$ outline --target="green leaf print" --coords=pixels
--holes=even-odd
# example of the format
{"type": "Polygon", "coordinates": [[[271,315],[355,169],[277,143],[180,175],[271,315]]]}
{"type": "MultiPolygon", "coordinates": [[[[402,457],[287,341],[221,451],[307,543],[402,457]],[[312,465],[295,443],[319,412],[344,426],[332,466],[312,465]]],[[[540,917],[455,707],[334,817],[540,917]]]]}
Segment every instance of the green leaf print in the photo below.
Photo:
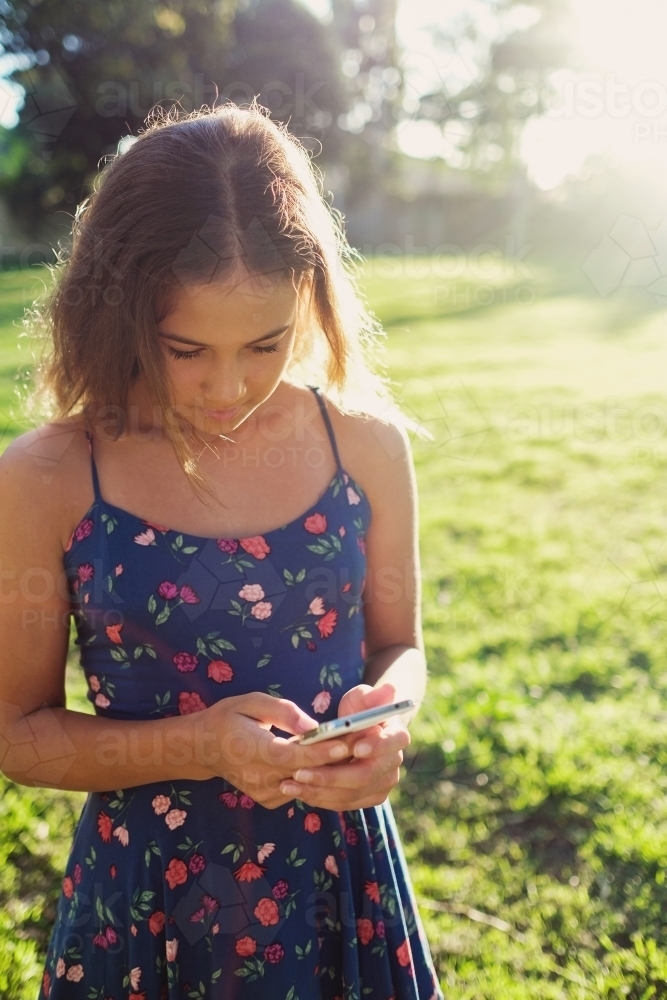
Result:
{"type": "Polygon", "coordinates": [[[151,595],[148,600],[148,609],[151,614],[155,613],[157,607],[157,603],[154,595],[151,595]]]}
{"type": "Polygon", "coordinates": [[[265,666],[270,662],[272,658],[272,654],[268,653],[263,655],[260,659],[257,664],[257,668],[261,668],[265,666]]]}

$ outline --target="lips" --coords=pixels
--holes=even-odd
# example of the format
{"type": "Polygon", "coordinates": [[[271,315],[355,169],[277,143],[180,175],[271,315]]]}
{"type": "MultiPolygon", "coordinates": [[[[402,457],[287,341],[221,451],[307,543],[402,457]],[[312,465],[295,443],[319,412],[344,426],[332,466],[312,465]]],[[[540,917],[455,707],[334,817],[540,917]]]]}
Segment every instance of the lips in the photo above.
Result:
{"type": "Polygon", "coordinates": [[[207,409],[204,411],[209,418],[215,420],[228,420],[234,417],[238,413],[241,408],[240,405],[224,410],[211,410],[207,409]]]}

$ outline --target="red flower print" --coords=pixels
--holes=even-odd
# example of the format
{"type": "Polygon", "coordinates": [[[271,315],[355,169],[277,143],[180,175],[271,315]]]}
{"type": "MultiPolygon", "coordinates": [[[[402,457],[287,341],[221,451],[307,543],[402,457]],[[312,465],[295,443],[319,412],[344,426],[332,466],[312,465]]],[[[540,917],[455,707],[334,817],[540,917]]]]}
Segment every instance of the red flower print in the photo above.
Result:
{"type": "Polygon", "coordinates": [[[142,519],[141,523],[143,523],[156,530],[160,532],[166,532],[170,530],[170,529],[159,524],[152,522],[148,520],[142,519]]]}
{"type": "Polygon", "coordinates": [[[158,910],[153,913],[149,919],[148,923],[149,929],[154,936],[156,936],[164,929],[165,921],[165,916],[164,912],[158,910]]]}
{"type": "Polygon", "coordinates": [[[357,921],[357,934],[363,945],[369,944],[375,933],[372,921],[367,918],[359,918],[357,921]]]}
{"type": "Polygon", "coordinates": [[[62,881],[62,890],[65,897],[69,899],[73,896],[74,890],[74,885],[72,880],[69,876],[65,876],[62,881]]]}
{"type": "Polygon", "coordinates": [[[309,532],[315,534],[320,534],[325,532],[327,528],[327,521],[326,516],[319,513],[315,513],[304,520],[304,528],[309,532]]]}
{"type": "Polygon", "coordinates": [[[215,898],[207,894],[202,897],[202,902],[206,912],[208,914],[215,912],[220,906],[220,902],[215,898]]]}
{"type": "Polygon", "coordinates": [[[263,897],[258,902],[253,912],[263,926],[269,926],[278,923],[280,918],[278,907],[275,901],[267,897],[263,897]]]}
{"type": "Polygon", "coordinates": [[[366,553],[366,546],[365,541],[360,535],[357,538],[358,548],[364,556],[366,553]]]}
{"type": "Polygon", "coordinates": [[[184,585],[180,587],[179,595],[182,601],[187,604],[195,604],[200,602],[200,599],[192,588],[188,585],[184,585]]]}
{"type": "Polygon", "coordinates": [[[367,881],[365,884],[365,892],[373,902],[380,903],[380,898],[378,885],[377,881],[367,881]]]}
{"type": "Polygon", "coordinates": [[[247,538],[243,538],[239,540],[241,547],[250,555],[259,560],[263,560],[271,550],[264,538],[260,535],[247,538]]]}
{"type": "Polygon", "coordinates": [[[112,879],[116,879],[115,878],[117,874],[117,867],[113,863],[110,867],[110,875],[112,879]]]}
{"type": "Polygon", "coordinates": [[[187,868],[183,861],[177,858],[172,858],[165,873],[165,877],[171,889],[173,889],[177,886],[186,882],[188,875],[187,868]]]}
{"type": "Polygon", "coordinates": [[[207,707],[197,692],[180,692],[178,697],[179,703],[179,714],[186,715],[205,710],[207,707]]]}
{"type": "Polygon", "coordinates": [[[45,997],[48,998],[50,990],[50,974],[48,971],[44,971],[42,979],[42,989],[45,997]]]}
{"type": "Polygon", "coordinates": [[[325,638],[331,635],[336,625],[337,619],[337,610],[331,607],[322,617],[317,619],[316,624],[322,638],[325,638]]]}
{"type": "Polygon", "coordinates": [[[311,641],[307,641],[307,647],[309,651],[315,651],[317,648],[316,644],[311,641]]]}
{"type": "Polygon", "coordinates": [[[77,885],[81,883],[82,879],[82,870],[81,865],[77,862],[74,868],[74,881],[77,885]]]}
{"type": "Polygon", "coordinates": [[[78,567],[77,573],[80,583],[85,583],[92,579],[94,575],[94,569],[92,565],[88,564],[83,564],[78,567]]]}
{"type": "Polygon", "coordinates": [[[102,811],[98,814],[97,825],[98,832],[103,842],[110,843],[111,839],[111,832],[113,825],[113,819],[102,811]]]}
{"type": "Polygon", "coordinates": [[[234,672],[231,666],[224,661],[220,660],[209,661],[207,672],[207,676],[219,683],[233,680],[234,672]]]}
{"type": "Polygon", "coordinates": [[[345,836],[347,843],[353,846],[358,843],[358,835],[356,830],[352,828],[348,828],[346,831],[345,836]]]}
{"type": "Polygon", "coordinates": [[[283,946],[277,942],[265,947],[264,952],[264,956],[265,960],[272,964],[276,964],[282,960],[285,954],[283,946]]]}
{"type": "Polygon", "coordinates": [[[289,890],[289,886],[286,881],[281,879],[273,886],[272,890],[272,894],[275,899],[283,899],[287,895],[289,890]]]}
{"type": "Polygon", "coordinates": [[[206,861],[204,856],[198,853],[194,853],[191,857],[188,863],[189,871],[193,874],[198,874],[206,868],[206,861]]]}
{"type": "Polygon", "coordinates": [[[260,866],[250,861],[246,861],[234,874],[234,876],[237,881],[244,882],[249,882],[261,878],[263,874],[266,870],[266,866],[260,866]]]}
{"type": "Polygon", "coordinates": [[[93,944],[99,947],[106,949],[108,948],[109,944],[108,940],[104,934],[100,933],[93,937],[93,944]]]}
{"type": "Polygon", "coordinates": [[[173,656],[173,661],[180,672],[190,672],[196,669],[198,663],[198,659],[195,655],[185,652],[180,652],[173,656]]]}
{"type": "Polygon", "coordinates": [[[321,827],[321,818],[316,812],[308,812],[304,819],[304,827],[308,833],[316,833],[321,827]]]}
{"type": "Polygon", "coordinates": [[[410,966],[411,962],[411,952],[408,940],[406,939],[400,946],[396,948],[396,954],[399,964],[404,967],[410,966]]]}
{"type": "Polygon", "coordinates": [[[341,589],[343,594],[344,593],[348,593],[351,588],[351,582],[346,582],[341,589]]]}
{"type": "Polygon", "coordinates": [[[157,587],[157,592],[159,596],[166,600],[174,599],[178,593],[178,589],[176,585],[169,581],[164,581],[157,587]]]}
{"type": "Polygon", "coordinates": [[[237,551],[238,547],[238,541],[231,539],[226,539],[222,538],[217,540],[217,545],[220,550],[228,554],[233,554],[237,551]]]}
{"type": "Polygon", "coordinates": [[[240,806],[245,809],[249,809],[253,808],[255,804],[255,800],[246,794],[244,792],[240,797],[239,802],[240,806]]]}
{"type": "Polygon", "coordinates": [[[105,935],[109,943],[113,944],[117,942],[118,936],[114,928],[108,925],[105,930],[105,935]]]}
{"type": "Polygon", "coordinates": [[[107,635],[112,641],[119,644],[122,640],[120,635],[120,631],[122,627],[122,623],[113,625],[109,626],[106,626],[105,630],[107,635]]]}
{"type": "Polygon", "coordinates": [[[255,953],[257,945],[255,940],[249,936],[245,936],[237,941],[235,947],[237,954],[243,957],[247,957],[252,955],[255,953]]]}
{"type": "Polygon", "coordinates": [[[238,803],[238,796],[232,792],[224,792],[219,794],[219,798],[222,803],[228,808],[235,808],[238,803]]]}
{"type": "Polygon", "coordinates": [[[385,938],[385,925],[383,920],[377,920],[375,928],[377,936],[381,938],[385,938]]]}

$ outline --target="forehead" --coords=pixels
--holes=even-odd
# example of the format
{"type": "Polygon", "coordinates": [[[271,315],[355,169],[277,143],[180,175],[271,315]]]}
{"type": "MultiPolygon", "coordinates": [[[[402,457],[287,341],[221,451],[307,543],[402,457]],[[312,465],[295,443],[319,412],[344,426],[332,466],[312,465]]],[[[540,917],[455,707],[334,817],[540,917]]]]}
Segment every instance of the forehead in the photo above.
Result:
{"type": "Polygon", "coordinates": [[[284,271],[258,275],[238,274],[223,280],[184,284],[179,282],[170,292],[164,304],[162,319],[180,323],[219,323],[221,316],[231,325],[237,320],[247,325],[248,321],[261,325],[272,318],[288,319],[296,304],[298,296],[299,279],[284,271]]]}

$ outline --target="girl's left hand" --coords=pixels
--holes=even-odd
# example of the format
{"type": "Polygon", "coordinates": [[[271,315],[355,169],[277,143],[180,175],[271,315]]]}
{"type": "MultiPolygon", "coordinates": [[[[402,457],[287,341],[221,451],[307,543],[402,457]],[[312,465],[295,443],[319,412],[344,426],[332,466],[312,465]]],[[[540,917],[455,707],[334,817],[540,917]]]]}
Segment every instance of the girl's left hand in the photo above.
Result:
{"type": "MultiPolygon", "coordinates": [[[[339,811],[346,811],[380,805],[399,780],[404,748],[410,743],[410,733],[398,716],[359,732],[353,748],[354,758],[338,764],[329,764],[307,769],[301,768],[294,773],[294,780],[284,780],[280,786],[282,793],[299,799],[311,806],[339,811]]],[[[395,701],[395,687],[388,682],[377,687],[361,684],[351,689],[342,697],[339,707],[339,717],[395,701]]]]}

